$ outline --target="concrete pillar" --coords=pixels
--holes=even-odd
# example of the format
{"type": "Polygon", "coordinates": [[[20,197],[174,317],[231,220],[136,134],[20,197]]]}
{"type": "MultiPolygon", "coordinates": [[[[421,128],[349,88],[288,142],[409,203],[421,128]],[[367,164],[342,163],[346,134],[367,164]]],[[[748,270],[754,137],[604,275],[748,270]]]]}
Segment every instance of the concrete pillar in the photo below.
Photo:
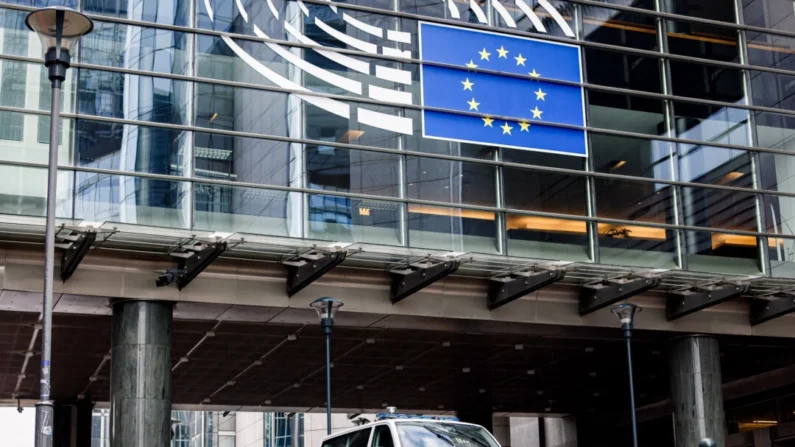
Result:
{"type": "Polygon", "coordinates": [[[53,447],[78,447],[91,445],[93,404],[90,401],[84,400],[73,402],[66,402],[56,401],[54,404],[53,447]]]}
{"type": "Polygon", "coordinates": [[[539,422],[541,419],[534,417],[509,417],[510,431],[510,443],[511,447],[542,447],[539,437],[539,422]]]}
{"type": "Polygon", "coordinates": [[[675,339],[672,344],[670,354],[670,381],[672,401],[674,412],[674,434],[676,447],[695,447],[703,438],[712,438],[719,447],[726,447],[726,433],[723,403],[719,345],[717,339],[706,336],[689,336],[675,339]]]}
{"type": "Polygon", "coordinates": [[[172,389],[171,376],[172,303],[164,302],[141,301],[120,301],[113,304],[113,318],[110,387],[110,404],[111,410],[110,447],[166,447],[170,445],[171,429],[170,425],[172,389]]]}
{"type": "Polygon", "coordinates": [[[577,447],[577,432],[576,419],[573,417],[559,418],[561,417],[553,417],[549,418],[543,418],[544,430],[544,447],[577,447]]]}

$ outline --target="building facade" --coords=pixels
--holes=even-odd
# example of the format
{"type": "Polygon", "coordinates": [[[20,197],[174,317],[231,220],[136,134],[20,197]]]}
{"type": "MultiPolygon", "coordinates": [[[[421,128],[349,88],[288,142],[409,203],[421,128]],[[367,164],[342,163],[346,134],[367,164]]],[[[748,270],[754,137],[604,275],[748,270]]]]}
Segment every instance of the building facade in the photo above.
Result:
{"type": "MultiPolygon", "coordinates": [[[[465,2],[372,1],[330,5],[314,1],[155,0],[120,2],[66,0],[55,2],[84,11],[96,20],[95,31],[83,39],[64,91],[58,203],[58,217],[67,219],[396,246],[545,259],[724,273],[792,277],[794,188],[791,184],[795,26],[792,4],[784,0],[569,1],[465,2]],[[420,20],[577,45],[581,51],[588,157],[579,157],[490,145],[422,138],[417,26],[420,20]],[[328,111],[327,101],[350,111],[346,117],[328,111]],[[411,128],[395,130],[390,116],[411,128]]],[[[2,1],[0,167],[4,179],[0,211],[9,217],[44,215],[49,93],[37,40],[23,25],[30,1],[2,1]]]]}

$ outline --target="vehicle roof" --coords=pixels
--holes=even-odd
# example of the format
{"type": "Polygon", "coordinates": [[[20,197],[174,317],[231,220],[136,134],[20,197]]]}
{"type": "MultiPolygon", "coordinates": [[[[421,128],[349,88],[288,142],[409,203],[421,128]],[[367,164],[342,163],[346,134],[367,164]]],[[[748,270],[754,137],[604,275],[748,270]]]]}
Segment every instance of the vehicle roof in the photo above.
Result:
{"type": "Polygon", "coordinates": [[[465,422],[450,420],[439,420],[424,418],[402,418],[398,419],[378,419],[372,422],[333,433],[322,438],[322,441],[357,431],[373,427],[377,425],[383,425],[387,424],[392,425],[396,423],[417,422],[421,423],[442,424],[450,424],[474,426],[481,427],[480,425],[465,422]]]}

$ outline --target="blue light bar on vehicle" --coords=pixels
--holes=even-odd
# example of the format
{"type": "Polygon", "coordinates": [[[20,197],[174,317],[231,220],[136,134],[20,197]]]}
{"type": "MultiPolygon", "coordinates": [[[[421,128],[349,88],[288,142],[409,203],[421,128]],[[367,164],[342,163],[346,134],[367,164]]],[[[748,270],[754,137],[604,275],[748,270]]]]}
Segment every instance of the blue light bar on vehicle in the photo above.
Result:
{"type": "Polygon", "coordinates": [[[425,420],[448,421],[457,422],[460,420],[456,417],[450,416],[438,416],[416,415],[407,414],[391,413],[381,413],[376,415],[376,420],[395,419],[421,419],[425,420]]]}

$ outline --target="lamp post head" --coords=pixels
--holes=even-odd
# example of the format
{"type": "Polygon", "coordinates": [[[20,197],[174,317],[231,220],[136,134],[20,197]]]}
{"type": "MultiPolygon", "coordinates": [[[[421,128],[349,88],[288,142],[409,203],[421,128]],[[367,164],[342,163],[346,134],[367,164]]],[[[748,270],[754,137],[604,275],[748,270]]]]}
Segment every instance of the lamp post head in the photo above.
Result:
{"type": "Polygon", "coordinates": [[[716,443],[713,439],[709,438],[704,438],[699,442],[698,446],[701,447],[716,447],[716,443]]]}
{"type": "Polygon", "coordinates": [[[611,309],[611,312],[620,320],[621,328],[627,335],[634,327],[634,319],[637,314],[642,311],[642,308],[634,304],[628,303],[624,303],[616,306],[611,309]]]}
{"type": "Polygon", "coordinates": [[[315,309],[320,320],[321,325],[326,333],[330,333],[336,312],[343,304],[342,302],[331,297],[322,297],[312,302],[310,306],[315,309]]]}
{"type": "Polygon", "coordinates": [[[41,41],[46,66],[50,68],[49,73],[50,80],[64,81],[66,69],[70,67],[70,51],[83,35],[87,34],[93,30],[93,21],[83,14],[65,7],[49,7],[32,11],[26,18],[26,26],[38,35],[41,41]]]}

